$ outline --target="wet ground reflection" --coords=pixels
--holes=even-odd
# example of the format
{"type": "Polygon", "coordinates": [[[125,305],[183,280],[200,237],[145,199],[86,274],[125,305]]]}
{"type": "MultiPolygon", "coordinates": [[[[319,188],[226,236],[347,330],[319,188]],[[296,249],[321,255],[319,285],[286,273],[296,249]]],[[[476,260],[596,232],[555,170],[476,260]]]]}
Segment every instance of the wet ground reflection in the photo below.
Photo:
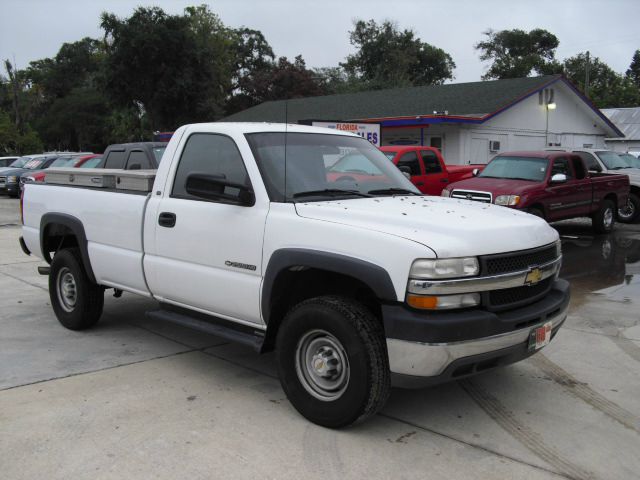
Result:
{"type": "Polygon", "coordinates": [[[553,226],[559,231],[562,241],[563,262],[561,277],[570,281],[572,289],[571,313],[578,314],[588,320],[589,326],[603,329],[613,326],[620,328],[627,328],[637,325],[640,321],[640,231],[618,229],[607,235],[594,235],[589,226],[557,224],[553,226]]]}

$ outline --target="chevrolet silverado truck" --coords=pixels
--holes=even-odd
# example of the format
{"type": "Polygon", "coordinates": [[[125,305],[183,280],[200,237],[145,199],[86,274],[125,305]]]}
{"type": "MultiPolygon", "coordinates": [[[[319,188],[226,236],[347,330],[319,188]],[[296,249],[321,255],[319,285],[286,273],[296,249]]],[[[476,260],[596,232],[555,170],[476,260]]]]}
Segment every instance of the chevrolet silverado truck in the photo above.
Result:
{"type": "Polygon", "coordinates": [[[74,331],[92,327],[101,317],[105,290],[126,291],[158,301],[158,309],[147,314],[153,319],[182,325],[252,346],[260,353],[274,350],[282,388],[294,407],[308,420],[335,429],[374,414],[384,406],[392,385],[415,387],[458,379],[524,359],[549,343],[565,320],[570,296],[568,283],[558,277],[561,260],[559,236],[544,220],[521,212],[464,200],[423,196],[379,150],[357,135],[314,127],[272,124],[213,123],[182,126],[171,138],[157,172],[98,169],[50,169],[44,183],[27,183],[23,195],[23,250],[49,262],[39,272],[48,275],[52,309],[62,325],[74,331]],[[362,182],[332,177],[329,167],[346,155],[361,155],[381,173],[362,182]],[[154,175],[153,183],[136,182],[154,175]]]}
{"type": "Polygon", "coordinates": [[[438,148],[432,147],[402,146],[383,146],[379,149],[402,171],[409,175],[412,182],[423,194],[440,196],[442,191],[448,184],[472,177],[474,171],[481,171],[485,165],[475,165],[453,166],[447,166],[438,148]]]}
{"type": "Polygon", "coordinates": [[[480,174],[473,178],[455,183],[443,190],[442,195],[446,197],[472,200],[485,203],[491,203],[525,211],[548,221],[555,221],[580,217],[591,217],[593,228],[597,233],[607,233],[613,230],[618,209],[627,204],[629,193],[629,178],[625,175],[590,172],[580,156],[565,152],[539,151],[541,152],[518,152],[504,153],[495,157],[480,174]]]}

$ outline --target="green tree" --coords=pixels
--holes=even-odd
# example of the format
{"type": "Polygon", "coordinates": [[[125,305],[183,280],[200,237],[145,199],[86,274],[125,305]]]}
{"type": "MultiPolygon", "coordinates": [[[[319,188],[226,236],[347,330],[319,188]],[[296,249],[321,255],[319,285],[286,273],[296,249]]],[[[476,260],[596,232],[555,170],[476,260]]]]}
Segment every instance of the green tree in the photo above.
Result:
{"type": "Polygon", "coordinates": [[[490,29],[483,33],[486,39],[477,43],[474,48],[480,52],[480,60],[485,61],[491,61],[488,71],[482,76],[482,80],[527,77],[534,73],[543,75],[557,72],[562,68],[555,59],[555,52],[559,44],[559,40],[556,36],[544,29],[535,29],[528,32],[518,29],[495,31],[490,29]]]}
{"type": "Polygon", "coordinates": [[[231,88],[231,79],[233,67],[233,53],[228,39],[232,36],[216,15],[205,6],[187,8],[184,15],[167,15],[160,7],[137,8],[129,18],[121,19],[112,14],[103,13],[101,25],[105,32],[107,50],[105,74],[107,91],[116,103],[127,108],[140,106],[147,117],[152,129],[172,129],[182,124],[196,121],[215,120],[223,114],[224,103],[231,88]]]}
{"type": "Polygon", "coordinates": [[[265,64],[259,68],[254,69],[250,73],[239,78],[239,90],[227,103],[228,114],[245,109],[257,104],[267,101],[316,96],[326,94],[326,90],[313,70],[307,69],[304,59],[299,55],[295,57],[294,62],[290,62],[286,57],[280,57],[277,61],[265,64]]]}
{"type": "Polygon", "coordinates": [[[0,155],[19,155],[38,152],[42,150],[42,143],[37,135],[29,126],[25,126],[25,132],[21,133],[7,112],[0,110],[0,155]]]}
{"type": "Polygon", "coordinates": [[[637,88],[640,88],[640,49],[636,50],[632,58],[632,60],[628,70],[626,72],[626,76],[635,84],[637,88]]]}
{"type": "Polygon", "coordinates": [[[429,85],[442,84],[445,80],[452,79],[455,64],[450,55],[443,50],[420,40],[411,29],[400,30],[393,22],[385,21],[379,25],[373,20],[366,21],[358,20],[354,22],[354,29],[349,32],[350,43],[357,48],[357,52],[346,57],[346,61],[340,64],[348,76],[361,81],[363,88],[372,89],[417,85],[429,85]]]}
{"type": "MultiPolygon", "coordinates": [[[[604,108],[636,106],[640,103],[640,97],[638,89],[630,78],[626,78],[616,72],[605,63],[597,57],[590,57],[589,64],[589,81],[588,96],[598,108],[604,108]]],[[[563,63],[563,74],[582,91],[585,91],[587,56],[585,52],[566,59],[563,63]]]]}

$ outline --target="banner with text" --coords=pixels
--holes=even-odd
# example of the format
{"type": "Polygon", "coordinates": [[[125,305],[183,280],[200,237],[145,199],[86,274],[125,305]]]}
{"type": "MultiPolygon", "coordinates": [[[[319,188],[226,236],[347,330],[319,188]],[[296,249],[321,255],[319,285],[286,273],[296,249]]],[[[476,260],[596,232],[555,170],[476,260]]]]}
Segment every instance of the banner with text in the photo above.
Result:
{"type": "Polygon", "coordinates": [[[380,146],[380,124],[359,123],[339,122],[325,122],[313,121],[312,126],[322,127],[327,128],[351,132],[356,134],[367,140],[377,147],[380,146]]]}

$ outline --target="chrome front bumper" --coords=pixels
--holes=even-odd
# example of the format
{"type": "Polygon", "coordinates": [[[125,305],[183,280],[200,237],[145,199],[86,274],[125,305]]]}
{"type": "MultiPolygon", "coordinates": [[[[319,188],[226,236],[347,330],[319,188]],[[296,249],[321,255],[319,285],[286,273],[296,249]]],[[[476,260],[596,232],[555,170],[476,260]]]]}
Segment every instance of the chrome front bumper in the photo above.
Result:
{"type": "Polygon", "coordinates": [[[551,320],[554,331],[566,320],[569,306],[565,306],[561,311],[537,324],[513,331],[492,336],[469,340],[447,343],[424,343],[390,338],[386,339],[391,373],[416,377],[435,377],[441,375],[453,363],[464,358],[494,352],[521,345],[525,348],[532,330],[551,320]]]}

